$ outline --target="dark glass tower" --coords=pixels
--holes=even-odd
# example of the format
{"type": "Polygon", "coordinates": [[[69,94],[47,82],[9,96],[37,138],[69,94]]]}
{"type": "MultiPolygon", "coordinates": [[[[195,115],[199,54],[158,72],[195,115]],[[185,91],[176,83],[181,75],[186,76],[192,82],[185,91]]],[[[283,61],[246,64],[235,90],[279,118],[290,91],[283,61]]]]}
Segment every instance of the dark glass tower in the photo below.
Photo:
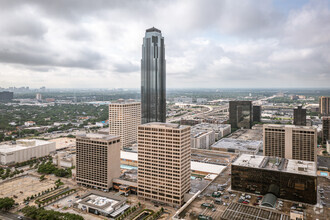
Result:
{"type": "Polygon", "coordinates": [[[152,122],[166,122],[166,69],[165,52],[164,39],[162,36],[161,31],[153,27],[154,28],[147,29],[145,35],[143,39],[142,51],[141,70],[141,104],[142,124],[152,122]]]}

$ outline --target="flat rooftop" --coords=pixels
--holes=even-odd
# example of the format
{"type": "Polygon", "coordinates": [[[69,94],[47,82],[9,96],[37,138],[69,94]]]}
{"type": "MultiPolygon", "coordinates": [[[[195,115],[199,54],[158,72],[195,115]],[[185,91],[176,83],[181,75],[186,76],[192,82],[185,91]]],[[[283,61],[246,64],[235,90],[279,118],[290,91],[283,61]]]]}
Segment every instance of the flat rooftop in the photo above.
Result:
{"type": "Polygon", "coordinates": [[[151,122],[146,124],[140,125],[138,126],[141,127],[146,127],[163,128],[170,128],[183,129],[188,127],[190,126],[176,124],[174,123],[167,123],[155,122],[151,122]]]}
{"type": "Polygon", "coordinates": [[[81,196],[81,198],[80,199],[76,201],[76,203],[80,203],[94,208],[100,209],[108,213],[112,213],[116,207],[122,204],[126,201],[126,199],[119,196],[117,196],[112,193],[105,193],[97,191],[91,191],[81,196]]]}
{"type": "Polygon", "coordinates": [[[245,151],[248,150],[255,151],[262,147],[262,141],[246,140],[237,139],[229,138],[224,138],[220,140],[212,145],[211,148],[232,149],[245,151]]]}
{"type": "Polygon", "coordinates": [[[229,135],[228,138],[243,140],[261,141],[263,140],[263,130],[261,129],[255,128],[257,129],[240,129],[229,135]]]}
{"type": "Polygon", "coordinates": [[[77,135],[77,137],[85,139],[89,139],[106,140],[110,140],[119,138],[120,137],[115,135],[111,135],[96,133],[85,133],[87,134],[83,134],[77,135]]]}
{"type": "Polygon", "coordinates": [[[264,124],[264,127],[268,127],[281,128],[288,128],[303,129],[310,129],[315,130],[315,128],[311,126],[305,126],[293,125],[277,124],[264,124]]]}
{"type": "Polygon", "coordinates": [[[263,156],[255,155],[242,154],[241,156],[237,158],[237,160],[231,165],[240,166],[254,168],[261,169],[277,171],[281,172],[285,172],[304,175],[315,176],[316,176],[316,164],[315,162],[296,160],[281,158],[263,156]]]}
{"type": "Polygon", "coordinates": [[[0,144],[0,153],[8,153],[17,151],[22,150],[29,148],[32,148],[38,146],[49,144],[54,142],[47,141],[35,139],[26,139],[22,140],[19,140],[15,143],[17,144],[0,144]]]}

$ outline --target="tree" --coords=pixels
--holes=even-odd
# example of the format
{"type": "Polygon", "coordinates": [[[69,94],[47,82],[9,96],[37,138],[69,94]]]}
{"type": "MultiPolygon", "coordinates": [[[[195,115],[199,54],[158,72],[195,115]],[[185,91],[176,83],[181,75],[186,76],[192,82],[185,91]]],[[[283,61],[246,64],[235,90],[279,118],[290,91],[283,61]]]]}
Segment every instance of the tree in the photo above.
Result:
{"type": "Polygon", "coordinates": [[[0,210],[8,210],[12,208],[15,203],[14,199],[6,197],[4,198],[0,198],[0,210]]]}

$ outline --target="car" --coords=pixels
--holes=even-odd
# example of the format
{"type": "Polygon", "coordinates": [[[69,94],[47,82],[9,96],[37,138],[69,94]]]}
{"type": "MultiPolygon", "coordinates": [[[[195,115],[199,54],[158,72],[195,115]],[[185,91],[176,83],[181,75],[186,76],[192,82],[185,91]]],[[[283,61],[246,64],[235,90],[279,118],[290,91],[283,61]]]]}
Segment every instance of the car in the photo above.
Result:
{"type": "Polygon", "coordinates": [[[251,196],[250,195],[246,195],[245,198],[247,199],[251,199],[251,196]]]}
{"type": "Polygon", "coordinates": [[[23,217],[21,216],[16,217],[19,219],[23,219],[23,217]]]}
{"type": "Polygon", "coordinates": [[[296,207],[294,206],[291,207],[292,210],[296,210],[296,207]]]}
{"type": "Polygon", "coordinates": [[[249,203],[250,203],[250,200],[246,199],[244,200],[249,203]]]}
{"type": "Polygon", "coordinates": [[[80,196],[78,195],[76,196],[74,197],[76,198],[80,198],[80,196]]]}
{"type": "Polygon", "coordinates": [[[68,200],[68,202],[72,202],[72,200],[68,200]]]}
{"type": "Polygon", "coordinates": [[[229,196],[223,196],[224,199],[229,199],[229,196]]]}
{"type": "Polygon", "coordinates": [[[254,207],[255,206],[259,205],[259,203],[253,203],[254,207]]]}
{"type": "Polygon", "coordinates": [[[215,212],[217,210],[214,208],[213,207],[212,212],[215,212]]]}
{"type": "Polygon", "coordinates": [[[236,194],[231,194],[232,197],[236,197],[236,194]]]}
{"type": "Polygon", "coordinates": [[[245,200],[241,198],[237,201],[240,203],[241,203],[245,200]]]}
{"type": "Polygon", "coordinates": [[[324,196],[320,196],[321,199],[325,199],[325,197],[324,196]]]}
{"type": "Polygon", "coordinates": [[[244,201],[241,203],[248,204],[248,202],[246,201],[244,201]]]}

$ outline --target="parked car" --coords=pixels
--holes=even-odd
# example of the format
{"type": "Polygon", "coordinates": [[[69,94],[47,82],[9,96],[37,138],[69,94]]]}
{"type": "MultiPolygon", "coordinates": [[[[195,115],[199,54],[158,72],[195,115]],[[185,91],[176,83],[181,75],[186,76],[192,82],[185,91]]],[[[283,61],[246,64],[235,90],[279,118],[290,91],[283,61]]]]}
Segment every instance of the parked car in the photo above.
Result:
{"type": "Polygon", "coordinates": [[[254,207],[255,206],[259,205],[259,203],[253,203],[254,207]]]}
{"type": "Polygon", "coordinates": [[[251,199],[251,196],[250,195],[246,195],[245,198],[247,199],[251,199]]]}
{"type": "Polygon", "coordinates": [[[246,201],[244,201],[241,203],[248,204],[248,202],[246,201]]]}
{"type": "Polygon", "coordinates": [[[227,195],[223,196],[224,199],[229,199],[229,196],[225,196],[227,195]]]}

